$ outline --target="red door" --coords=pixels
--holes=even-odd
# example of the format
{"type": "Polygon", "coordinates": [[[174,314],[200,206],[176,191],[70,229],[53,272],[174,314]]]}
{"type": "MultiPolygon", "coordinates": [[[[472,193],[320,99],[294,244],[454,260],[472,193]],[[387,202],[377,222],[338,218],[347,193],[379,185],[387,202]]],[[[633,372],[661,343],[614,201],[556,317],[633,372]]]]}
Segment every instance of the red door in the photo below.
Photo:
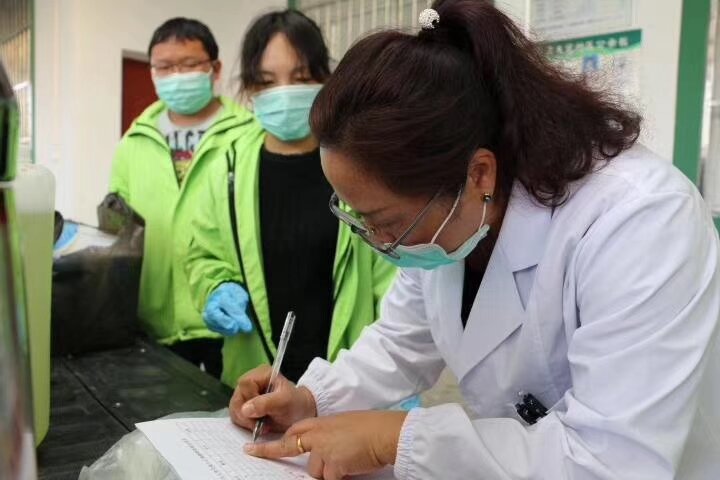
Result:
{"type": "Polygon", "coordinates": [[[129,128],[135,118],[139,116],[147,106],[157,100],[157,98],[151,76],[148,62],[127,58],[123,58],[122,105],[122,117],[121,136],[129,128]]]}

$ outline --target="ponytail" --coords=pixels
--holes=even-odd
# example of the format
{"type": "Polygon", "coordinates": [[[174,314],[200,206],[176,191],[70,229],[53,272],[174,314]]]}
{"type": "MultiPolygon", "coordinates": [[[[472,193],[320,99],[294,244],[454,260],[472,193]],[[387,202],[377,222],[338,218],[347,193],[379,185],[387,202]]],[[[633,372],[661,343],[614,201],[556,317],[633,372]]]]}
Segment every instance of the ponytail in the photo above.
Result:
{"type": "Polygon", "coordinates": [[[311,116],[312,129],[323,145],[340,149],[399,193],[430,196],[440,188],[457,186],[465,181],[469,160],[478,148],[488,148],[497,158],[501,194],[508,196],[514,181],[519,181],[541,203],[550,206],[561,204],[567,196],[569,184],[583,177],[632,146],[639,136],[641,119],[638,114],[623,107],[608,93],[591,90],[585,81],[553,66],[511,20],[487,0],[438,0],[434,6],[440,17],[433,28],[422,30],[417,36],[394,32],[381,32],[361,40],[346,55],[316,101],[311,116]]]}

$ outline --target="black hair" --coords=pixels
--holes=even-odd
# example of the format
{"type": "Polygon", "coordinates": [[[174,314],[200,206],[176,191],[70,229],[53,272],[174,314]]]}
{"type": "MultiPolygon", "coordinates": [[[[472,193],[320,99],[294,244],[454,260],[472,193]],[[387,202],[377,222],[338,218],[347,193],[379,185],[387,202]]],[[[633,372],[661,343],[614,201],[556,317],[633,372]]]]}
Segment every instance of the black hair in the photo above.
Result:
{"type": "Polygon", "coordinates": [[[177,17],[168,20],[156,29],[151,39],[148,49],[148,56],[150,56],[153,47],[158,44],[173,40],[180,41],[188,41],[197,40],[202,43],[206,52],[212,61],[218,60],[219,49],[215,39],[209,28],[203,23],[197,20],[183,17],[177,17]]]}
{"type": "Polygon", "coordinates": [[[240,58],[241,66],[240,82],[242,91],[262,83],[262,77],[260,73],[260,63],[266,47],[275,34],[282,33],[286,35],[289,41],[307,67],[313,79],[321,83],[325,81],[330,74],[328,50],[319,27],[313,20],[296,10],[285,10],[267,13],[257,18],[248,29],[245,35],[240,58]]]}
{"type": "Polygon", "coordinates": [[[429,197],[441,190],[452,196],[466,180],[468,166],[474,152],[483,147],[492,151],[498,160],[499,195],[507,197],[516,179],[541,203],[550,207],[565,202],[570,184],[595,170],[634,145],[640,132],[641,116],[619,103],[609,92],[591,90],[585,81],[553,66],[540,50],[520,29],[488,0],[437,0],[433,6],[441,18],[432,28],[413,35],[392,31],[380,32],[360,40],[348,51],[316,99],[309,118],[312,130],[322,146],[339,150],[400,194],[429,197]]]}

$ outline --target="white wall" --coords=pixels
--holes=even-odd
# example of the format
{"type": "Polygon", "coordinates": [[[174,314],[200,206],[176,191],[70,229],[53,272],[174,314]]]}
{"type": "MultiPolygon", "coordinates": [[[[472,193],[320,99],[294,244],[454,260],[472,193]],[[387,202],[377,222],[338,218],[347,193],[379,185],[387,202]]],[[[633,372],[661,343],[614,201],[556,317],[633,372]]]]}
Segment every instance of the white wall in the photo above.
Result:
{"type": "Polygon", "coordinates": [[[176,16],[196,18],[207,24],[216,37],[224,70],[222,85],[226,93],[230,92],[230,76],[234,75],[241,38],[251,18],[269,9],[286,7],[287,2],[282,0],[35,0],[35,51],[36,161],[46,166],[55,174],[57,183],[57,208],[67,217],[94,224],[96,220],[95,208],[107,192],[112,156],[120,136],[122,61],[123,51],[144,53],[154,29],[167,19],[176,16]]]}
{"type": "MultiPolygon", "coordinates": [[[[634,0],[634,20],[632,28],[641,28],[643,33],[639,79],[640,97],[634,101],[644,115],[646,122],[642,142],[668,160],[673,158],[678,71],[682,8],[682,0],[634,0]]],[[[521,24],[524,24],[530,4],[533,0],[499,0],[498,4],[502,7],[521,24]]],[[[588,31],[588,35],[605,32],[588,31]]]]}

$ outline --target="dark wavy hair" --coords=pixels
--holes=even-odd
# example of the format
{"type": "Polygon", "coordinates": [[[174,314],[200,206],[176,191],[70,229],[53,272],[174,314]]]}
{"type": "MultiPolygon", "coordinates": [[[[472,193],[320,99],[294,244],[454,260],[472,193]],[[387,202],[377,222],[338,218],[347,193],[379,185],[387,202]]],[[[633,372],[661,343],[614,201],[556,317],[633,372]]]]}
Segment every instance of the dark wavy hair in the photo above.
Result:
{"type": "Polygon", "coordinates": [[[433,6],[440,18],[434,29],[422,30],[417,36],[390,30],[376,33],[356,43],[345,56],[316,99],[311,114],[311,128],[323,146],[340,151],[399,194],[429,196],[444,188],[452,196],[466,180],[469,161],[480,147],[494,152],[498,164],[499,194],[507,197],[516,179],[541,203],[547,206],[560,205],[567,197],[569,185],[634,145],[640,133],[641,117],[621,104],[610,93],[591,90],[583,79],[556,68],[508,17],[486,0],[439,0],[433,6]]]}

